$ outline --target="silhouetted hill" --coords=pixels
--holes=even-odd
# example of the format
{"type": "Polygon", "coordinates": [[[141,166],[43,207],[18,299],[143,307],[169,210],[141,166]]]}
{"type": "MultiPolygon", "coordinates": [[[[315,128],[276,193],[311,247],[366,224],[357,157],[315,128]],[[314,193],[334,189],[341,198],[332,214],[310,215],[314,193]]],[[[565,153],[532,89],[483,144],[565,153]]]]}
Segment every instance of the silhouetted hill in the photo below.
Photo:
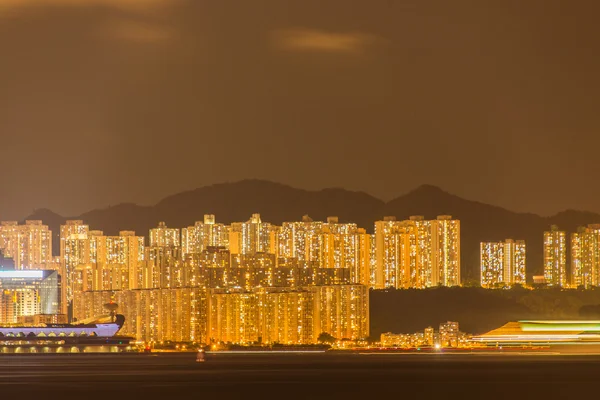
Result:
{"type": "Polygon", "coordinates": [[[584,226],[588,224],[597,223],[600,221],[600,215],[591,212],[572,210],[566,210],[559,213],[547,219],[552,222],[551,223],[559,226],[562,230],[566,230],[570,232],[575,232],[579,226],[584,226]]]}
{"type": "Polygon", "coordinates": [[[59,231],[60,225],[65,222],[65,218],[54,212],[48,209],[37,209],[29,216],[24,220],[19,223],[25,223],[25,220],[41,220],[47,225],[54,228],[58,226],[58,229],[53,229],[53,231],[59,231]]]}
{"type": "MultiPolygon", "coordinates": [[[[76,217],[64,218],[48,210],[39,210],[27,219],[42,219],[53,231],[57,239],[60,225],[67,219],[82,219],[94,229],[102,230],[107,234],[116,234],[121,230],[133,230],[143,236],[160,221],[165,221],[168,226],[180,228],[191,225],[205,214],[215,214],[217,221],[225,223],[248,220],[252,213],[260,213],[263,220],[276,224],[297,220],[306,214],[317,220],[325,220],[326,216],[336,215],[343,222],[354,222],[372,232],[374,221],[390,214],[401,219],[414,215],[421,215],[431,220],[438,215],[449,214],[461,220],[462,260],[463,281],[475,283],[479,281],[479,245],[480,241],[502,240],[506,238],[525,239],[528,247],[528,276],[542,274],[542,245],[543,231],[553,224],[569,232],[575,231],[577,226],[600,222],[600,215],[587,212],[568,210],[551,217],[542,217],[534,214],[512,212],[503,208],[461,198],[432,185],[423,185],[387,203],[365,193],[336,188],[313,191],[298,189],[285,185],[262,180],[245,180],[237,182],[211,185],[166,197],[154,206],[140,206],[133,204],[122,204],[88,212],[76,217]]],[[[58,253],[58,240],[55,240],[55,252],[58,253]]]]}
{"type": "Polygon", "coordinates": [[[197,220],[202,220],[204,214],[214,214],[218,221],[226,223],[248,220],[252,213],[260,213],[262,220],[277,224],[300,219],[306,213],[316,220],[323,220],[328,216],[337,215],[341,221],[355,222],[361,226],[368,227],[384,205],[382,201],[362,192],[354,192],[342,189],[325,189],[318,191],[309,191],[267,181],[255,180],[246,180],[235,183],[227,183],[208,186],[168,197],[158,203],[155,207],[157,213],[168,225],[184,227],[197,220]]]}
{"type": "Polygon", "coordinates": [[[122,230],[132,230],[141,235],[147,235],[149,229],[156,226],[156,212],[154,207],[140,206],[129,203],[124,203],[102,209],[94,210],[83,214],[77,218],[82,220],[87,224],[89,224],[91,229],[101,230],[108,235],[115,235],[122,230]]]}

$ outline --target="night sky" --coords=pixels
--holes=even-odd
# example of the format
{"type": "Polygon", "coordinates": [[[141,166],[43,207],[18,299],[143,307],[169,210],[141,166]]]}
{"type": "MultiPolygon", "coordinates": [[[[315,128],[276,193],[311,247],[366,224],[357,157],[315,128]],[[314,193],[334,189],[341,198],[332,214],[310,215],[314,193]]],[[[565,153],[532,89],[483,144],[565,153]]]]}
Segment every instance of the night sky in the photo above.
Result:
{"type": "Polygon", "coordinates": [[[550,214],[570,207],[600,212],[600,154],[600,1],[514,0],[483,1],[441,0],[251,0],[0,0],[0,172],[1,176],[0,219],[20,219],[42,206],[67,216],[126,201],[149,205],[168,195],[209,184],[251,178],[268,179],[306,189],[334,187],[365,191],[386,201],[424,183],[437,185],[454,194],[516,210],[550,214]]]}

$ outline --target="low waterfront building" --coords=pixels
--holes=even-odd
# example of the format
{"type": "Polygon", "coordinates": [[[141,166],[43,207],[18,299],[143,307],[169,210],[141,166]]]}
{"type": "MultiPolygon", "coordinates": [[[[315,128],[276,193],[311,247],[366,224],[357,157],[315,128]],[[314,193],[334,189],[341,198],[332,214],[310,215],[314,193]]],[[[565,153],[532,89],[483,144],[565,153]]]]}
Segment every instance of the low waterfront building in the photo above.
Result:
{"type": "Polygon", "coordinates": [[[458,322],[449,321],[444,323],[440,324],[439,331],[439,335],[440,343],[441,347],[458,347],[460,334],[459,330],[459,326],[458,322]]]}
{"type": "Polygon", "coordinates": [[[60,303],[61,297],[59,276],[57,271],[49,270],[4,270],[0,272],[0,324],[19,322],[20,318],[39,314],[52,315],[60,314],[61,308],[60,303]]]}

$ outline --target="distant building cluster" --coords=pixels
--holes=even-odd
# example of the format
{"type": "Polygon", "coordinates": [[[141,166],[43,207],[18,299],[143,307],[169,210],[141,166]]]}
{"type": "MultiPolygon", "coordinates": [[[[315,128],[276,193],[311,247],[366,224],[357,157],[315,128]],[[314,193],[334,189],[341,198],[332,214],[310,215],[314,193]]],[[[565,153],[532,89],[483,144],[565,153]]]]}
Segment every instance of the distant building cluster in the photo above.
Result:
{"type": "Polygon", "coordinates": [[[544,232],[544,280],[546,284],[559,287],[583,287],[600,286],[600,225],[592,224],[585,227],[581,227],[575,232],[570,235],[570,269],[567,268],[567,233],[556,226],[552,226],[550,231],[544,232]]]}
{"type": "Polygon", "coordinates": [[[68,299],[73,301],[73,315],[77,318],[87,318],[101,311],[100,305],[113,297],[123,308],[127,320],[123,332],[147,341],[198,341],[208,343],[270,343],[303,344],[316,343],[320,333],[325,332],[339,338],[358,339],[368,336],[368,289],[358,276],[361,232],[354,224],[340,224],[336,218],[330,218],[326,223],[310,221],[307,217],[303,222],[285,224],[279,227],[263,222],[257,213],[246,222],[226,225],[216,223],[213,215],[206,215],[204,221],[182,230],[168,228],[162,223],[150,231],[150,244],[144,248],[144,239],[131,232],[122,232],[118,237],[105,237],[100,232],[90,231],[79,221],[71,221],[62,227],[61,238],[64,242],[64,268],[67,275],[68,299]],[[297,235],[306,235],[303,242],[297,235]]]}
{"type": "MultiPolygon", "coordinates": [[[[6,256],[0,264],[0,269],[56,272],[55,313],[72,314],[73,319],[82,320],[105,313],[102,306],[112,300],[119,303],[126,320],[123,332],[147,341],[192,341],[224,343],[267,343],[308,344],[317,342],[319,335],[325,333],[339,339],[357,340],[369,336],[368,290],[371,271],[372,237],[354,224],[339,223],[337,217],[329,217],[325,223],[307,218],[277,226],[262,221],[259,214],[253,214],[249,221],[226,225],[216,223],[214,216],[206,215],[204,220],[182,230],[169,228],[163,223],[150,230],[148,243],[133,231],[122,231],[114,237],[92,229],[79,220],[68,221],[60,230],[60,257],[51,257],[52,234],[40,221],[28,221],[23,225],[11,222],[3,223],[0,230],[0,248],[6,256]]],[[[17,322],[22,317],[40,313],[38,303],[33,307],[22,307],[0,322],[17,322]]],[[[24,300],[0,299],[3,304],[15,304],[40,298],[34,290],[24,300]]]]}
{"type": "MultiPolygon", "coordinates": [[[[373,235],[353,223],[340,223],[337,217],[330,217],[325,221],[314,221],[306,215],[300,221],[284,222],[280,227],[264,221],[255,213],[248,221],[229,224],[217,223],[214,215],[205,215],[204,220],[182,229],[169,228],[163,222],[149,231],[149,241],[131,231],[123,231],[113,236],[94,230],[79,220],[67,221],[60,229],[60,256],[52,257],[52,232],[40,221],[27,221],[23,226],[15,222],[3,222],[0,227],[0,248],[16,270],[48,270],[57,272],[59,313],[71,314],[74,319],[86,319],[103,313],[102,306],[112,299],[121,305],[121,310],[127,317],[123,332],[148,341],[196,341],[234,343],[315,343],[322,332],[339,339],[357,340],[369,336],[368,288],[422,288],[434,286],[454,286],[460,284],[460,223],[449,216],[440,216],[433,221],[416,216],[402,222],[389,217],[376,222],[373,235]]],[[[11,316],[11,321],[38,311],[24,309],[11,316]]]]}
{"type": "MultiPolygon", "coordinates": [[[[571,288],[600,286],[600,224],[591,224],[586,227],[581,227],[568,238],[567,232],[559,229],[556,225],[552,225],[549,230],[543,233],[543,276],[533,276],[533,283],[546,285],[554,287],[571,288]],[[570,244],[570,268],[567,262],[567,254],[570,244]]],[[[526,281],[526,248],[525,241],[508,239],[503,242],[480,242],[480,248],[481,286],[487,288],[508,287],[518,284],[524,285],[526,281]]]]}
{"type": "MultiPolygon", "coordinates": [[[[217,223],[214,215],[205,215],[203,220],[182,229],[169,228],[162,222],[150,230],[148,240],[132,231],[122,231],[117,235],[106,235],[77,220],[69,220],[59,229],[60,253],[56,258],[52,253],[52,232],[41,221],[5,222],[0,223],[0,271],[8,271],[0,279],[0,323],[19,321],[37,314],[63,314],[75,319],[87,319],[103,312],[102,305],[112,300],[117,301],[128,318],[123,331],[147,341],[198,341],[232,343],[315,343],[319,335],[326,333],[337,339],[362,339],[369,335],[368,288],[420,288],[461,285],[461,256],[460,221],[444,214],[430,221],[418,215],[402,221],[390,216],[375,222],[372,234],[352,223],[342,223],[335,216],[316,222],[306,215],[299,221],[284,222],[281,226],[262,221],[260,214],[253,214],[248,221],[228,224],[217,223]],[[19,275],[18,271],[30,271],[36,275],[19,275]]],[[[553,286],[596,286],[600,284],[600,225],[591,225],[571,235],[571,269],[567,270],[567,235],[554,226],[544,234],[544,276],[533,280],[553,286]]],[[[481,286],[488,288],[508,287],[526,283],[526,246],[523,240],[506,239],[500,242],[481,242],[480,247],[481,286]]]]}
{"type": "Polygon", "coordinates": [[[380,339],[380,346],[388,348],[402,348],[406,349],[415,348],[451,348],[468,347],[470,338],[466,333],[460,332],[458,322],[449,321],[440,324],[437,332],[431,327],[425,328],[423,332],[419,332],[411,334],[391,333],[382,333],[380,339]]]}

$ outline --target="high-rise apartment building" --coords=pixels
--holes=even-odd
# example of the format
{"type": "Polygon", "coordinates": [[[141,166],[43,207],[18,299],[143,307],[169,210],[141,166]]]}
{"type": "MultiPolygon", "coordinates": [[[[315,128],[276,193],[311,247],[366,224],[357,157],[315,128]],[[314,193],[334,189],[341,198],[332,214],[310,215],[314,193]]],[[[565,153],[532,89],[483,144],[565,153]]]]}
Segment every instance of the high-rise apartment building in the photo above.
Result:
{"type": "Polygon", "coordinates": [[[587,287],[600,285],[600,224],[592,224],[585,227],[580,227],[577,232],[571,235],[571,284],[576,287],[581,286],[587,287]]]}
{"type": "Polygon", "coordinates": [[[82,220],[67,220],[65,224],[60,226],[60,255],[61,259],[65,265],[77,265],[80,258],[80,254],[77,248],[69,248],[74,244],[68,242],[74,240],[86,240],[89,232],[89,226],[84,224],[82,220]]]}
{"type": "Polygon", "coordinates": [[[345,269],[348,271],[350,283],[369,285],[369,280],[371,249],[370,244],[371,244],[370,237],[364,229],[360,229],[354,223],[339,223],[338,217],[327,217],[327,223],[321,225],[320,233],[318,242],[318,249],[319,255],[318,259],[320,268],[330,268],[345,269]]]}
{"type": "Polygon", "coordinates": [[[459,286],[461,281],[460,276],[460,221],[453,219],[448,215],[443,215],[437,217],[432,228],[433,238],[432,242],[435,249],[433,259],[434,268],[432,268],[432,278],[430,284],[432,286],[438,285],[447,286],[459,286]]]}
{"type": "Polygon", "coordinates": [[[0,248],[3,252],[5,257],[12,258],[15,263],[15,267],[18,265],[17,260],[19,256],[19,240],[20,228],[17,221],[2,221],[0,225],[0,248]]]}
{"type": "Polygon", "coordinates": [[[72,234],[65,242],[65,256],[62,261],[65,266],[67,281],[67,298],[70,303],[73,299],[74,293],[87,290],[101,290],[103,272],[106,261],[106,237],[102,231],[94,230],[89,230],[85,235],[79,234],[72,234]]]}
{"type": "Polygon", "coordinates": [[[357,229],[358,243],[358,247],[357,256],[358,258],[350,275],[350,279],[352,283],[364,285],[369,287],[371,283],[371,272],[372,268],[374,251],[373,244],[373,235],[367,233],[365,229],[361,228],[357,229]]]}
{"type": "Polygon", "coordinates": [[[505,242],[480,242],[480,266],[481,270],[480,275],[481,286],[486,288],[493,287],[504,282],[504,256],[505,242]]]}
{"type": "Polygon", "coordinates": [[[150,246],[146,247],[145,252],[145,261],[141,266],[141,274],[138,278],[139,280],[137,288],[166,288],[179,287],[183,286],[184,281],[183,260],[182,250],[180,246],[179,230],[167,228],[164,222],[160,222],[158,227],[150,230],[150,246]]]}
{"type": "Polygon", "coordinates": [[[484,242],[480,243],[481,286],[486,288],[495,287],[501,285],[511,286],[515,284],[525,284],[526,280],[526,248],[524,240],[517,240],[507,239],[503,242],[484,242]]]}
{"type": "Polygon", "coordinates": [[[277,254],[278,228],[268,223],[262,222],[260,215],[255,213],[247,222],[239,222],[231,224],[229,236],[229,248],[232,254],[253,254],[259,252],[277,254]]]}
{"type": "Polygon", "coordinates": [[[544,259],[544,277],[547,284],[553,286],[565,287],[567,283],[566,264],[566,234],[564,231],[560,231],[556,225],[552,225],[550,231],[544,231],[544,243],[543,247],[544,259]]]}
{"type": "Polygon", "coordinates": [[[283,258],[290,259],[292,258],[296,259],[301,267],[315,267],[320,265],[321,249],[321,236],[323,221],[313,221],[308,215],[302,216],[302,221],[290,222],[283,222],[278,241],[278,255],[283,258]]]}
{"type": "Polygon", "coordinates": [[[376,267],[374,276],[376,289],[381,289],[389,287],[403,287],[403,276],[407,275],[403,267],[409,266],[410,247],[409,243],[410,235],[407,228],[399,221],[397,221],[395,217],[389,216],[380,221],[375,222],[374,236],[375,238],[375,261],[376,267]]]}
{"type": "Polygon", "coordinates": [[[180,247],[150,246],[145,249],[145,260],[141,267],[141,280],[137,288],[166,288],[179,287],[183,286],[186,279],[184,275],[184,265],[180,247]]]}
{"type": "Polygon", "coordinates": [[[52,249],[52,232],[40,220],[27,220],[23,226],[14,221],[3,221],[0,227],[0,249],[4,252],[5,256],[13,259],[17,269],[45,269],[48,264],[53,262],[52,249]]]}
{"type": "Polygon", "coordinates": [[[17,268],[22,269],[45,269],[48,264],[53,262],[52,249],[52,234],[47,225],[43,225],[42,221],[36,220],[28,220],[24,225],[20,227],[19,254],[17,261],[17,268]]]}
{"type": "Polygon", "coordinates": [[[66,299],[71,300],[73,295],[73,287],[75,274],[80,265],[90,263],[90,249],[88,237],[89,231],[89,226],[84,224],[82,220],[68,220],[65,225],[61,225],[60,232],[60,260],[64,274],[63,280],[66,291],[66,299]]]}
{"type": "Polygon", "coordinates": [[[375,288],[393,287],[398,288],[422,288],[440,285],[445,286],[454,286],[460,284],[460,222],[448,216],[440,216],[435,220],[426,220],[421,216],[413,216],[407,221],[398,221],[393,217],[385,217],[383,221],[376,221],[375,226],[375,288]]]}
{"type": "Polygon", "coordinates": [[[144,237],[138,236],[132,231],[121,231],[118,236],[96,236],[92,237],[95,247],[95,263],[97,268],[98,276],[97,286],[99,290],[119,290],[134,289],[138,288],[142,279],[142,263],[144,260],[144,237]]]}
{"type": "Polygon", "coordinates": [[[209,247],[218,247],[229,248],[229,226],[222,224],[215,223],[215,216],[211,214],[204,215],[204,220],[196,222],[194,226],[183,228],[181,235],[182,251],[184,256],[188,254],[199,253],[209,247]]]}
{"type": "Polygon", "coordinates": [[[149,243],[151,247],[180,247],[180,231],[177,229],[168,228],[164,222],[160,222],[157,228],[151,229],[149,235],[150,241],[149,243]]]}
{"type": "Polygon", "coordinates": [[[143,284],[144,275],[143,264],[145,257],[144,237],[138,236],[132,231],[121,231],[118,236],[105,236],[102,231],[89,231],[85,239],[76,238],[66,241],[65,252],[69,252],[69,247],[76,249],[79,255],[72,260],[71,288],[72,293],[83,290],[119,290],[136,289],[143,284]]]}
{"type": "Polygon", "coordinates": [[[423,216],[411,216],[408,220],[402,222],[404,226],[405,245],[408,249],[408,256],[403,257],[407,264],[401,268],[403,287],[422,288],[439,285],[439,270],[437,267],[437,258],[436,247],[434,241],[435,230],[436,226],[433,221],[425,220],[423,216]]]}

